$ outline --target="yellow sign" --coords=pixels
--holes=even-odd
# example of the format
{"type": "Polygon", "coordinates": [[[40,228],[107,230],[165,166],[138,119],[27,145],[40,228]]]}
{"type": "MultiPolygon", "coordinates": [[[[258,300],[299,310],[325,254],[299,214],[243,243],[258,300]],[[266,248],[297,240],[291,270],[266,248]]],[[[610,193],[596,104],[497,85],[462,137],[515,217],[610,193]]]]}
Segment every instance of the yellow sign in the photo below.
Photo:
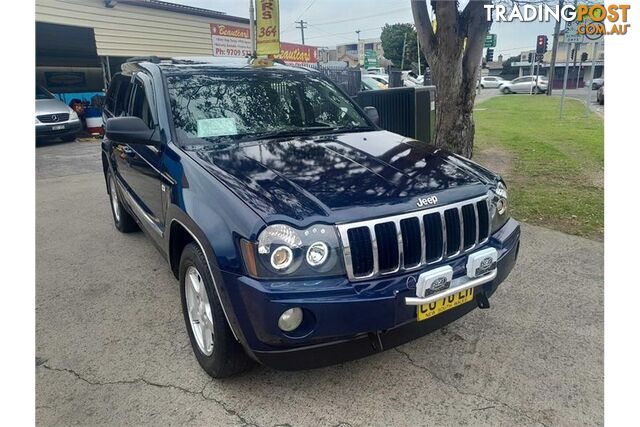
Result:
{"type": "Polygon", "coordinates": [[[280,37],[279,14],[279,0],[256,0],[256,48],[258,56],[271,55],[278,55],[280,52],[280,37]]]}
{"type": "Polygon", "coordinates": [[[473,300],[474,288],[470,288],[468,289],[435,301],[429,304],[422,305],[417,307],[417,320],[420,321],[428,319],[443,312],[473,300]]]}

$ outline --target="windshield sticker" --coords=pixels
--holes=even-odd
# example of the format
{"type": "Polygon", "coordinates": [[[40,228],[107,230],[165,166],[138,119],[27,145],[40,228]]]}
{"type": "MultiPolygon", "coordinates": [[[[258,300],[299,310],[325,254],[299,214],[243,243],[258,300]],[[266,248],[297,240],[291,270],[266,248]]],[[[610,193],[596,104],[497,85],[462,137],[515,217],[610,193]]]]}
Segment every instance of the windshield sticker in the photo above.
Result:
{"type": "Polygon", "coordinates": [[[197,121],[197,136],[201,138],[221,136],[237,135],[237,128],[235,118],[212,118],[210,119],[201,119],[197,121]]]}

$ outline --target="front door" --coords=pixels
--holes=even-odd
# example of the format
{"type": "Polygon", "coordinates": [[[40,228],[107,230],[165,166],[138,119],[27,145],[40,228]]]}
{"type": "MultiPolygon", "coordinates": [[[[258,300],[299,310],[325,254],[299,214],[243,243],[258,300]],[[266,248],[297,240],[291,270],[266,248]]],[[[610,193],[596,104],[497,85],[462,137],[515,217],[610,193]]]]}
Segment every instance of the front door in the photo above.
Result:
{"type": "MultiPolygon", "coordinates": [[[[162,155],[162,150],[155,147],[138,144],[121,144],[116,141],[112,141],[117,164],[117,173],[124,188],[128,194],[125,194],[126,201],[145,227],[150,231],[153,237],[158,238],[162,236],[164,228],[163,192],[162,155]]],[[[145,91],[145,86],[140,79],[134,79],[129,107],[129,115],[139,117],[151,128],[157,126],[157,121],[151,107],[145,91]]]]}

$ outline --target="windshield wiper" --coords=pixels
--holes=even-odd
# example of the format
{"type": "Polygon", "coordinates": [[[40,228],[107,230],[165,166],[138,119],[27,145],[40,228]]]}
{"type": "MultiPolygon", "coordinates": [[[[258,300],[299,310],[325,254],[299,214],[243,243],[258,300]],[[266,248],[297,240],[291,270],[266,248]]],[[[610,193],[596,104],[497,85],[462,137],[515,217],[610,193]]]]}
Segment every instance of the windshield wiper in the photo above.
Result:
{"type": "Polygon", "coordinates": [[[324,126],[315,126],[313,127],[304,127],[292,129],[286,129],[248,134],[242,135],[242,140],[256,140],[269,139],[283,137],[305,136],[317,133],[318,131],[322,131],[331,129],[330,127],[324,126]]]}
{"type": "Polygon", "coordinates": [[[323,130],[316,135],[322,135],[336,133],[362,132],[372,131],[376,130],[370,126],[338,126],[323,130]]]}

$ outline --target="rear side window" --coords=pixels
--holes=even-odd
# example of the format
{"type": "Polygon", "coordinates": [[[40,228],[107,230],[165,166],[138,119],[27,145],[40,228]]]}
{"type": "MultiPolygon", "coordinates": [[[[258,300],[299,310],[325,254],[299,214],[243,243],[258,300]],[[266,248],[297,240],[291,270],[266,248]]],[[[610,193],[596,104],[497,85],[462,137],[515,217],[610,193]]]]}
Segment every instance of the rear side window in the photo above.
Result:
{"type": "Polygon", "coordinates": [[[114,77],[111,82],[107,91],[105,105],[105,109],[113,114],[115,108],[117,92],[119,86],[121,81],[118,77],[114,77]]]}

